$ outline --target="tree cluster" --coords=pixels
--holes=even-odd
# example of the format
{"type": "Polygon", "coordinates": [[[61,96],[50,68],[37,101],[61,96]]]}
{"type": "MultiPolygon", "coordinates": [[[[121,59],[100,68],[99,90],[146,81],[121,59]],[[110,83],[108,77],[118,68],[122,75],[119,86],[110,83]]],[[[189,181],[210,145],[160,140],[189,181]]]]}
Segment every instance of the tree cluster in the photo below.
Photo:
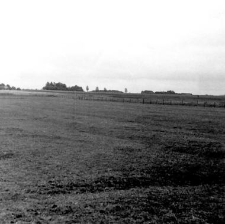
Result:
{"type": "Polygon", "coordinates": [[[75,86],[67,87],[66,84],[64,84],[60,82],[57,83],[53,82],[47,82],[45,86],[44,85],[43,90],[54,90],[69,91],[83,91],[83,88],[76,85],[75,86]]]}
{"type": "Polygon", "coordinates": [[[10,84],[4,85],[6,84],[2,83],[0,85],[0,90],[22,90],[19,88],[17,88],[13,86],[8,85],[10,84]]]}
{"type": "Polygon", "coordinates": [[[176,94],[175,91],[171,90],[167,90],[169,91],[157,91],[154,93],[159,94],[176,94]]]}
{"type": "Polygon", "coordinates": [[[96,89],[90,92],[102,92],[115,93],[124,93],[122,91],[116,90],[107,90],[105,87],[104,90],[99,90],[99,89],[97,86],[96,89]]]}
{"type": "Polygon", "coordinates": [[[165,91],[158,91],[154,92],[150,90],[144,90],[146,91],[142,91],[141,94],[155,94],[153,93],[158,94],[176,94],[175,91],[171,90],[165,91]]]}
{"type": "MultiPolygon", "coordinates": [[[[101,92],[116,93],[124,93],[122,91],[116,90],[108,90],[108,89],[104,87],[103,91],[102,89],[101,91],[98,86],[95,88],[96,89],[89,92],[101,92]]],[[[87,85],[86,87],[86,91],[88,92],[89,91],[89,87],[87,85]]],[[[128,90],[126,89],[128,88],[125,88],[125,92],[126,94],[128,90]]]]}
{"type": "Polygon", "coordinates": [[[140,93],[142,94],[153,94],[154,92],[150,90],[145,90],[140,93]]]}

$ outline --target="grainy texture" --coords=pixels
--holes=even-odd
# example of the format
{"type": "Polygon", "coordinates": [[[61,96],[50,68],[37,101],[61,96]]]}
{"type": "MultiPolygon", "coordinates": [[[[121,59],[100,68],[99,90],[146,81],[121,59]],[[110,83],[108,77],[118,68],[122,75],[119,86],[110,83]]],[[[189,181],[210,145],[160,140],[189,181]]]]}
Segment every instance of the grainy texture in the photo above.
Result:
{"type": "Polygon", "coordinates": [[[0,201],[0,223],[7,223],[118,223],[225,223],[225,147],[225,108],[184,107],[180,106],[131,104],[117,102],[85,101],[53,95],[45,96],[0,94],[0,201]]]}

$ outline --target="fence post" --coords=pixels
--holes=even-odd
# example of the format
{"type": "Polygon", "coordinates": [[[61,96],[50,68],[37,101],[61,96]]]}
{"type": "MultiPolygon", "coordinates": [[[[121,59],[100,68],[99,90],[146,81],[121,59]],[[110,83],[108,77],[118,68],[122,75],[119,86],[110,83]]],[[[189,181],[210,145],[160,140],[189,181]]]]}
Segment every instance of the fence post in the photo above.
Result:
{"type": "Polygon", "coordinates": [[[216,107],[216,103],[214,101],[214,107],[216,107]]]}
{"type": "Polygon", "coordinates": [[[197,107],[198,105],[198,99],[197,101],[197,107]]]}
{"type": "Polygon", "coordinates": [[[144,103],[144,98],[143,100],[143,105],[144,103]]]}
{"type": "Polygon", "coordinates": [[[163,106],[164,104],[164,98],[163,100],[163,106]]]}

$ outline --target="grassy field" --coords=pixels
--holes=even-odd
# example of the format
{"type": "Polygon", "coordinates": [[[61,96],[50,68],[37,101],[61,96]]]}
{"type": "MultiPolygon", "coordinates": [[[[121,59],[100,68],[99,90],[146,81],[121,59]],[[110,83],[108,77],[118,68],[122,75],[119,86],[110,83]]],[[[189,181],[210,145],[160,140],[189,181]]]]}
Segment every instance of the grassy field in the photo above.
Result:
{"type": "Polygon", "coordinates": [[[129,223],[225,223],[225,108],[186,107],[173,105],[133,104],[118,102],[92,101],[75,99],[48,94],[36,95],[21,93],[15,95],[4,92],[0,97],[0,223],[129,223]]]}
{"type": "Polygon", "coordinates": [[[11,95],[22,95],[51,96],[55,96],[67,98],[74,98],[82,100],[106,101],[132,103],[157,104],[168,105],[193,106],[210,107],[214,107],[225,108],[225,95],[218,96],[206,95],[199,95],[177,94],[151,94],[129,93],[124,93],[102,92],[79,92],[54,90],[54,91],[45,90],[15,91],[9,90],[0,91],[0,94],[11,95]]]}
{"type": "MultiPolygon", "coordinates": [[[[225,108],[225,96],[219,96],[203,95],[171,94],[149,94],[121,93],[99,92],[84,92],[86,93],[81,93],[77,94],[78,99],[92,100],[105,101],[122,102],[137,103],[152,104],[175,105],[190,106],[213,107],[221,107],[225,108]]],[[[46,92],[49,93],[51,92],[46,92]]],[[[71,92],[70,95],[71,97],[71,92]]]]}

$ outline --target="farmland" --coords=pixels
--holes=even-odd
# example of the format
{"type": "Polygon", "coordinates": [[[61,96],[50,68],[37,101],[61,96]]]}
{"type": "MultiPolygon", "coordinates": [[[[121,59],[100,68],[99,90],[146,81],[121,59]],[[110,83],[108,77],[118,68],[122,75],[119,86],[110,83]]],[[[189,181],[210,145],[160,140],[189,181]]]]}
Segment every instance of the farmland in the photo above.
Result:
{"type": "Polygon", "coordinates": [[[0,223],[150,223],[225,223],[225,107],[203,107],[202,103],[206,101],[213,105],[223,105],[225,97],[200,97],[192,96],[173,98],[165,96],[144,97],[148,103],[142,104],[143,97],[129,94],[125,95],[83,94],[43,92],[0,92],[0,137],[1,141],[0,150],[0,223]],[[166,102],[182,102],[188,106],[166,104],[166,102]],[[149,103],[157,99],[165,104],[149,103]],[[187,104],[198,101],[201,106],[187,104]]]}

